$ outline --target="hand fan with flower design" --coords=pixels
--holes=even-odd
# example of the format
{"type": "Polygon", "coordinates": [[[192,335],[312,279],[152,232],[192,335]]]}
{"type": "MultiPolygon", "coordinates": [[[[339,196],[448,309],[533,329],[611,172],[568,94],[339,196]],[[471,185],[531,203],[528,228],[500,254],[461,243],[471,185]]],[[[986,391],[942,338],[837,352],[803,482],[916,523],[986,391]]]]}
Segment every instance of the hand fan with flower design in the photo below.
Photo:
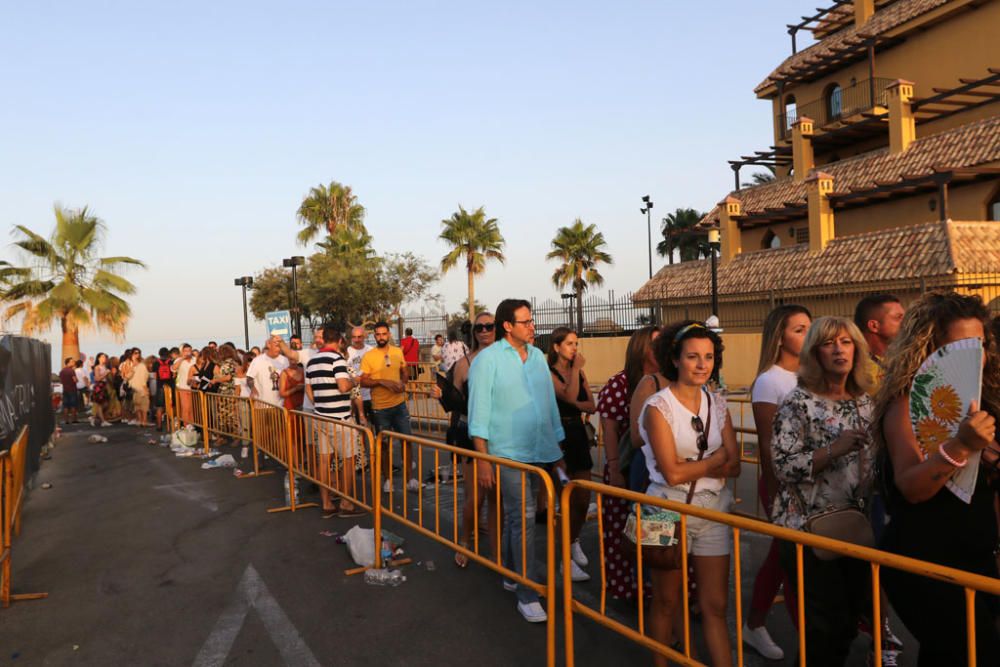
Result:
{"type": "MultiPolygon", "coordinates": [[[[956,434],[962,420],[968,412],[971,401],[980,401],[983,359],[982,341],[977,338],[967,338],[950,343],[933,352],[924,362],[916,373],[911,387],[909,404],[911,424],[925,459],[936,452],[938,447],[956,434]]],[[[970,503],[978,475],[980,452],[969,456],[968,465],[958,471],[947,483],[947,488],[966,503],[970,503]]]]}

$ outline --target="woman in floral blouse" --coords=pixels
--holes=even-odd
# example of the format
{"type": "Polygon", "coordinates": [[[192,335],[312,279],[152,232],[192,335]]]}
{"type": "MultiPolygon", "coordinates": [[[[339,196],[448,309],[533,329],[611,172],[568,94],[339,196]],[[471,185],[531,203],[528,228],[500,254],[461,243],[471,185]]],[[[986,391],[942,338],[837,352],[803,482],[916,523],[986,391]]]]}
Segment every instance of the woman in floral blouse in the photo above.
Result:
{"type": "MultiPolygon", "coordinates": [[[[800,531],[811,516],[834,507],[863,506],[871,486],[872,446],[867,432],[873,403],[867,393],[872,375],[868,346],[854,323],[842,317],[821,317],[811,325],[800,353],[799,384],[785,399],[774,418],[773,459],[775,473],[780,486],[772,511],[773,523],[800,531]]],[[[818,559],[811,548],[803,549],[807,665],[844,665],[860,618],[868,608],[868,564],[851,558],[818,559]]],[[[786,542],[781,544],[781,561],[791,580],[796,578],[795,545],[786,542]]]]}

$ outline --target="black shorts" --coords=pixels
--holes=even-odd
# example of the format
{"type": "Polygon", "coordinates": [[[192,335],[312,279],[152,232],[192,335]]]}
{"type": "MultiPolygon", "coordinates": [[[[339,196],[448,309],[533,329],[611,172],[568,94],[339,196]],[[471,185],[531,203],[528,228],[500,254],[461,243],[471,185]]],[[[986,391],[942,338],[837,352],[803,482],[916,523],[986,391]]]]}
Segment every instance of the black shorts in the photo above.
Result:
{"type": "Polygon", "coordinates": [[[562,424],[566,437],[560,444],[566,466],[567,473],[572,474],[592,470],[594,464],[590,451],[591,443],[582,420],[578,417],[562,419],[562,424]]]}

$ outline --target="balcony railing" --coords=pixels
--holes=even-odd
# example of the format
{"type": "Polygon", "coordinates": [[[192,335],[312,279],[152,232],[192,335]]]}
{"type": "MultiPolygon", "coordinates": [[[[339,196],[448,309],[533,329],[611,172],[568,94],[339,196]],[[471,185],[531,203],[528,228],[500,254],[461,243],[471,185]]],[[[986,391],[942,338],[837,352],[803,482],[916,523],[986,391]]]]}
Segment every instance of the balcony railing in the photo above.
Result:
{"type": "Polygon", "coordinates": [[[781,130],[781,139],[788,139],[791,135],[791,128],[798,118],[807,117],[813,120],[817,129],[862,112],[869,111],[877,106],[887,106],[888,88],[896,79],[886,78],[875,78],[859,81],[847,87],[830,89],[824,97],[804,104],[796,104],[795,108],[788,108],[778,115],[777,121],[781,130]]]}

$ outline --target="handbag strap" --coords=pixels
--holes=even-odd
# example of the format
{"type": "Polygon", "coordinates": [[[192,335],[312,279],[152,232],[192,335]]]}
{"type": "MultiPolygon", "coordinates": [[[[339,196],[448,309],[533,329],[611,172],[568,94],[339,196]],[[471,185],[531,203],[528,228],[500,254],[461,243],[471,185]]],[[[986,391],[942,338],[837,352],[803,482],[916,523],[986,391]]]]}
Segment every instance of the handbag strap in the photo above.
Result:
{"type": "MultiPolygon", "coordinates": [[[[707,441],[710,435],[711,422],[712,418],[712,410],[711,395],[706,388],[703,387],[708,406],[708,412],[706,421],[704,434],[707,441]]],[[[686,498],[685,504],[691,504],[697,482],[697,478],[690,483],[686,498]]],[[[705,450],[699,448],[697,460],[699,462],[704,458],[705,450]]]]}

